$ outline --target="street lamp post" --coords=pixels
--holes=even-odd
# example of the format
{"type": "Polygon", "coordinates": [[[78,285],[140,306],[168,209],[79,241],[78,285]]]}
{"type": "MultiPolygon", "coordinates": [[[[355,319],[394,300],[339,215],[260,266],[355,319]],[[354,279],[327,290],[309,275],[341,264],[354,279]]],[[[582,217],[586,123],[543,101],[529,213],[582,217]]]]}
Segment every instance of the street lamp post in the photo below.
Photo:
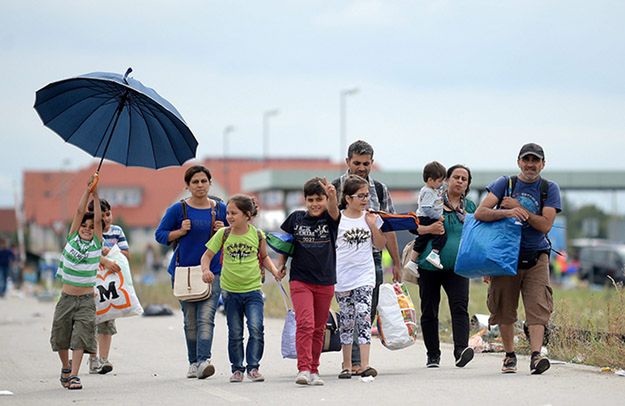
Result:
{"type": "Polygon", "coordinates": [[[357,94],[360,90],[357,88],[353,88],[349,89],[345,89],[340,91],[340,143],[339,162],[341,161],[341,157],[346,153],[347,145],[346,122],[346,97],[357,94]]]}
{"type": "Polygon", "coordinates": [[[226,195],[225,197],[228,198],[230,190],[229,179],[228,154],[229,156],[228,145],[228,135],[234,131],[234,127],[231,125],[227,125],[223,130],[223,151],[224,173],[224,191],[226,195]]]}
{"type": "Polygon", "coordinates": [[[267,166],[268,160],[269,135],[269,118],[275,116],[279,114],[279,109],[274,109],[263,112],[263,129],[262,138],[263,146],[262,144],[263,160],[263,166],[267,166]]]}

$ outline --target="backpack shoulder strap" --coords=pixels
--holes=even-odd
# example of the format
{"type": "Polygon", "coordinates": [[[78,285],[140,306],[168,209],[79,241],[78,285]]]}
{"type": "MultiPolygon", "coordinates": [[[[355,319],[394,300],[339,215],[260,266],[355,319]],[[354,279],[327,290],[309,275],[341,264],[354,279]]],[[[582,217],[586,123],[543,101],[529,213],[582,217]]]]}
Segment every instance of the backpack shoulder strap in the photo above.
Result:
{"type": "Polygon", "coordinates": [[[381,206],[384,199],[384,185],[374,179],[374,185],[380,206],[381,206]]]}
{"type": "Polygon", "coordinates": [[[229,225],[228,227],[224,227],[224,232],[222,236],[222,248],[229,236],[231,231],[231,227],[229,225]]]}
{"type": "Polygon", "coordinates": [[[540,208],[541,214],[545,203],[548,196],[549,182],[547,179],[541,178],[540,191],[540,208]]]}
{"type": "Polygon", "coordinates": [[[263,239],[264,241],[263,235],[260,229],[256,228],[257,235],[258,239],[258,252],[260,256],[259,260],[261,261],[261,267],[262,265],[262,260],[268,255],[266,251],[266,246],[267,245],[263,244],[263,239]]]}

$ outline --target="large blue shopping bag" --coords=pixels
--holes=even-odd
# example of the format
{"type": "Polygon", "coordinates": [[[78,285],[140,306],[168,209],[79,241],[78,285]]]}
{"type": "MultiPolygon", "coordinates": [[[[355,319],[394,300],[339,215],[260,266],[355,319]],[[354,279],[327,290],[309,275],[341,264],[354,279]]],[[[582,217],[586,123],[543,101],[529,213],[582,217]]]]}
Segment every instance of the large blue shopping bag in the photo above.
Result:
{"type": "Polygon", "coordinates": [[[522,224],[512,217],[492,222],[483,222],[475,219],[473,214],[466,214],[455,266],[455,273],[468,278],[474,278],[486,276],[514,276],[517,272],[518,259],[520,247],[522,224]]]}

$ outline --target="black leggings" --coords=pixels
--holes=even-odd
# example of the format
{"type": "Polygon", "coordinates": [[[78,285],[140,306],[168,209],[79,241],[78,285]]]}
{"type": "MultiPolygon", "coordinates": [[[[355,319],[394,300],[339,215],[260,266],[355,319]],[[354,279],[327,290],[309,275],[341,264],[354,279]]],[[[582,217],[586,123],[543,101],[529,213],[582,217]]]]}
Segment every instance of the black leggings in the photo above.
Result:
{"type": "Polygon", "coordinates": [[[468,302],[469,290],[469,279],[460,276],[449,270],[441,270],[431,271],[423,269],[419,269],[420,276],[418,280],[421,305],[421,327],[428,356],[440,356],[439,323],[438,315],[441,296],[441,286],[445,291],[448,297],[448,301],[451,313],[454,348],[454,354],[457,359],[461,352],[468,346],[469,330],[468,302]]]}

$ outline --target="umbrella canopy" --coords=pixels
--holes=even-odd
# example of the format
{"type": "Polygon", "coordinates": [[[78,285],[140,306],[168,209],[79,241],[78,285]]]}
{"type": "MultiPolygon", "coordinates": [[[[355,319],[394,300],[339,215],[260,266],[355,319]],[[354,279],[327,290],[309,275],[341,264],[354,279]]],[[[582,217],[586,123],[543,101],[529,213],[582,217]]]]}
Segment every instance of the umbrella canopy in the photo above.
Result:
{"type": "Polygon", "coordinates": [[[157,169],[169,166],[180,165],[195,156],[198,143],[180,114],[173,105],[137,80],[127,77],[133,69],[129,68],[125,75],[103,72],[92,73],[52,83],[36,92],[36,99],[34,107],[44,124],[58,134],[66,141],[82,149],[93,156],[101,158],[100,167],[104,158],[129,166],[137,166],[157,169]]]}

